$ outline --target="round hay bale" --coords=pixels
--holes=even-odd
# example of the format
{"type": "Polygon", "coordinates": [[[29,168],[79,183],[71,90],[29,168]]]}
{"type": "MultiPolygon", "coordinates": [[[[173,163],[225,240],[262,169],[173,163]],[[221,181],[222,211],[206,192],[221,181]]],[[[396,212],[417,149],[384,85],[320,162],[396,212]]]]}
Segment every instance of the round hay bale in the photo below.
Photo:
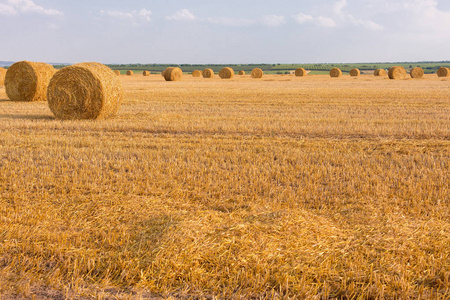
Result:
{"type": "Polygon", "coordinates": [[[214,71],[212,69],[206,68],[208,69],[204,69],[202,73],[203,78],[212,78],[214,75],[214,71]]]}
{"type": "Polygon", "coordinates": [[[374,76],[386,76],[386,70],[384,69],[376,69],[374,72],[374,76]]]}
{"type": "Polygon", "coordinates": [[[239,73],[239,75],[245,75],[246,74],[244,70],[240,70],[239,73]]]}
{"type": "Polygon", "coordinates": [[[295,70],[295,76],[300,77],[306,76],[307,74],[306,70],[303,68],[299,68],[295,70]]]}
{"type": "Polygon", "coordinates": [[[142,74],[144,76],[150,76],[150,72],[148,71],[143,71],[142,74]]]}
{"type": "Polygon", "coordinates": [[[164,72],[164,77],[166,81],[180,81],[182,78],[183,73],[181,69],[177,67],[168,67],[164,72]]]}
{"type": "Polygon", "coordinates": [[[330,77],[340,77],[342,75],[342,71],[338,68],[334,68],[330,70],[330,77]]]}
{"type": "Polygon", "coordinates": [[[221,69],[219,73],[219,77],[223,79],[229,79],[233,78],[234,74],[234,70],[232,68],[226,67],[222,69],[221,69]]]}
{"type": "Polygon", "coordinates": [[[438,69],[437,73],[438,77],[449,77],[450,75],[450,69],[445,67],[442,67],[438,69]]]}
{"type": "Polygon", "coordinates": [[[57,119],[69,120],[88,119],[100,119],[109,117],[115,114],[118,110],[121,103],[123,94],[121,81],[109,68],[99,63],[91,62],[86,63],[81,63],[66,67],[58,71],[51,80],[48,89],[48,102],[50,109],[57,119]]]}
{"type": "Polygon", "coordinates": [[[355,77],[360,76],[360,70],[356,68],[352,69],[351,69],[349,73],[351,74],[349,75],[355,77]]]}
{"type": "Polygon", "coordinates": [[[263,73],[262,69],[258,68],[254,68],[251,73],[252,78],[253,78],[257,79],[262,78],[264,73],[263,73]]]}
{"type": "Polygon", "coordinates": [[[7,70],[4,68],[0,67],[0,86],[3,86],[4,85],[4,81],[6,73],[7,70]]]}
{"type": "Polygon", "coordinates": [[[118,76],[122,75],[121,74],[119,70],[114,70],[114,73],[118,76]]]}
{"type": "Polygon", "coordinates": [[[202,71],[198,70],[194,70],[192,73],[192,76],[195,77],[201,77],[202,75],[202,71]]]}
{"type": "Polygon", "coordinates": [[[7,70],[4,83],[7,95],[11,101],[47,101],[47,88],[50,80],[56,71],[53,66],[45,63],[23,61],[12,64],[7,70]]]}
{"type": "Polygon", "coordinates": [[[410,74],[411,78],[418,79],[423,78],[424,74],[424,70],[423,69],[419,67],[416,67],[411,69],[410,74]]]}
{"type": "Polygon", "coordinates": [[[394,66],[389,69],[388,75],[390,79],[396,79],[398,80],[405,79],[407,74],[406,70],[403,67],[399,66],[394,66]]]}
{"type": "Polygon", "coordinates": [[[135,73],[131,70],[128,70],[126,73],[126,75],[131,76],[135,73]]]}

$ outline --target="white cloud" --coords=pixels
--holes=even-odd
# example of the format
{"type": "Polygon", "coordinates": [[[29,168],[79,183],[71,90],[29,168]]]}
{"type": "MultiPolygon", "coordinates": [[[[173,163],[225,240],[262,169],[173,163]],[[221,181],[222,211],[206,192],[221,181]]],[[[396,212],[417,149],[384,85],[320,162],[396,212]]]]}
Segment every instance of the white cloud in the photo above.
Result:
{"type": "Polygon", "coordinates": [[[330,28],[335,27],[337,26],[336,22],[331,18],[326,17],[322,16],[320,16],[315,19],[315,20],[318,25],[322,27],[326,27],[330,28]]]}
{"type": "Polygon", "coordinates": [[[0,14],[5,15],[33,14],[39,14],[43,15],[54,16],[63,15],[63,13],[55,9],[46,9],[41,6],[37,5],[31,0],[7,0],[5,4],[0,4],[0,14]]]}
{"type": "Polygon", "coordinates": [[[314,18],[310,15],[302,14],[304,13],[300,13],[296,15],[293,15],[294,20],[299,24],[309,23],[313,22],[314,18]]]}
{"type": "Polygon", "coordinates": [[[167,20],[186,21],[192,21],[196,19],[196,17],[187,9],[182,9],[171,16],[167,16],[166,18],[167,20]]]}
{"type": "Polygon", "coordinates": [[[213,18],[210,17],[201,19],[202,21],[207,22],[213,24],[225,26],[236,27],[251,26],[257,24],[256,20],[249,19],[229,18],[225,17],[213,18]]]}
{"type": "Polygon", "coordinates": [[[284,16],[272,15],[267,15],[265,16],[264,16],[262,21],[263,23],[264,24],[271,27],[276,27],[281,25],[282,24],[286,23],[285,18],[284,16]]]}
{"type": "Polygon", "coordinates": [[[101,10],[99,14],[107,16],[114,18],[125,20],[135,20],[133,21],[139,20],[149,22],[151,21],[151,14],[152,14],[151,10],[143,9],[142,9],[138,11],[134,10],[130,12],[113,11],[109,11],[101,10]]]}

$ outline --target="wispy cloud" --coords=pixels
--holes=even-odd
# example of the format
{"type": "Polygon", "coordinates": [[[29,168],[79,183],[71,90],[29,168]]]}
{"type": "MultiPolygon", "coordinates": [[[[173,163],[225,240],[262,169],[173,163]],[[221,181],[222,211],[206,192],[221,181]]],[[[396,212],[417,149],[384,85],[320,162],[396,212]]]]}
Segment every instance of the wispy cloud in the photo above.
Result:
{"type": "Polygon", "coordinates": [[[207,22],[213,24],[225,26],[236,27],[242,27],[255,25],[258,21],[251,19],[233,18],[223,17],[219,17],[215,18],[209,17],[207,18],[202,18],[201,21],[207,22]]]}
{"type": "Polygon", "coordinates": [[[274,15],[267,15],[263,17],[262,22],[264,25],[272,27],[276,27],[286,23],[285,18],[284,16],[274,15]]]}
{"type": "Polygon", "coordinates": [[[310,23],[314,24],[320,27],[332,28],[337,26],[336,22],[331,18],[326,17],[322,16],[314,17],[310,15],[309,15],[301,13],[292,16],[295,22],[299,24],[303,24],[310,23]]]}
{"type": "Polygon", "coordinates": [[[51,16],[60,16],[64,14],[62,12],[55,9],[47,9],[41,6],[37,5],[31,0],[7,0],[6,3],[0,3],[0,14],[3,15],[11,15],[11,16],[23,14],[37,14],[51,16]]]}
{"type": "Polygon", "coordinates": [[[101,10],[100,13],[102,15],[118,19],[127,20],[131,20],[135,21],[138,20],[148,22],[152,21],[151,20],[151,14],[152,14],[151,10],[149,10],[142,8],[144,9],[138,10],[134,10],[130,12],[114,11],[109,11],[101,10]]]}
{"type": "Polygon", "coordinates": [[[172,15],[166,17],[167,20],[184,21],[192,21],[196,19],[196,17],[187,9],[183,9],[179,11],[178,11],[172,15]]]}

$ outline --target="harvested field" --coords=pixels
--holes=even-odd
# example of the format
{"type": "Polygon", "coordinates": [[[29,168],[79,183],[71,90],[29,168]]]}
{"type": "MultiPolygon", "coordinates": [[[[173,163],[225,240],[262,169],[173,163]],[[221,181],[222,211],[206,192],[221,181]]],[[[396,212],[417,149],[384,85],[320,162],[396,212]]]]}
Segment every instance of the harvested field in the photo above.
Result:
{"type": "Polygon", "coordinates": [[[217,76],[208,80],[185,76],[182,81],[167,82],[160,76],[117,76],[123,84],[124,100],[115,118],[96,121],[56,121],[46,102],[14,102],[7,99],[4,86],[0,88],[0,294],[4,300],[13,295],[30,298],[53,294],[60,297],[115,298],[163,297],[186,298],[322,298],[374,299],[383,298],[448,298],[450,286],[450,178],[450,79],[430,74],[419,80],[407,79],[398,81],[361,74],[357,80],[346,75],[336,80],[327,75],[299,76],[265,75],[263,80],[253,80],[249,75],[222,80],[217,76]]]}

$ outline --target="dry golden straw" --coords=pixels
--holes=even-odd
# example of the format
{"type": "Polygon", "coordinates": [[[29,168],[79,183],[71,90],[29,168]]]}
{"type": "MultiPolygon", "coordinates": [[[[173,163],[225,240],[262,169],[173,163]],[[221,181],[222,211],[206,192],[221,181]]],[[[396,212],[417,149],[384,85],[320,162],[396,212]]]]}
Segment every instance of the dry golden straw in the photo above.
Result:
{"type": "Polygon", "coordinates": [[[438,69],[437,73],[438,77],[449,77],[450,75],[450,69],[445,67],[442,67],[438,69]]]}
{"type": "Polygon", "coordinates": [[[386,70],[384,69],[376,69],[374,72],[374,76],[386,76],[386,70]]]}
{"type": "Polygon", "coordinates": [[[111,69],[99,63],[89,62],[66,67],[57,72],[51,80],[48,89],[48,103],[51,110],[57,119],[71,120],[80,119],[101,119],[109,117],[115,114],[118,110],[122,100],[122,87],[121,82],[111,69]]]}
{"type": "Polygon", "coordinates": [[[121,74],[119,70],[114,70],[114,73],[118,76],[122,75],[121,74]]]}
{"type": "Polygon", "coordinates": [[[134,72],[130,70],[129,69],[126,73],[126,75],[131,76],[135,73],[134,72]]]}
{"type": "Polygon", "coordinates": [[[330,70],[330,77],[340,77],[342,75],[342,71],[338,68],[334,68],[330,70]]]}
{"type": "Polygon", "coordinates": [[[148,71],[144,71],[142,72],[143,76],[150,76],[150,72],[148,71]]]}
{"type": "Polygon", "coordinates": [[[295,76],[300,77],[306,76],[307,74],[306,70],[303,68],[299,68],[295,70],[295,76]]]}
{"type": "Polygon", "coordinates": [[[254,68],[251,73],[252,78],[253,78],[257,79],[262,78],[264,73],[263,73],[262,69],[258,68],[254,68]]]}
{"type": "Polygon", "coordinates": [[[351,74],[349,75],[355,77],[360,76],[360,70],[356,68],[352,69],[351,69],[349,73],[351,74]]]}
{"type": "Polygon", "coordinates": [[[419,67],[416,67],[411,69],[410,74],[411,78],[418,79],[423,78],[424,74],[424,70],[423,69],[419,67]]]}
{"type": "Polygon", "coordinates": [[[192,76],[195,77],[201,77],[202,75],[202,71],[198,70],[194,70],[192,73],[192,76]]]}
{"type": "Polygon", "coordinates": [[[204,69],[202,73],[202,76],[205,78],[212,78],[214,75],[214,71],[212,69],[206,68],[208,69],[204,69]]]}
{"type": "Polygon", "coordinates": [[[45,63],[22,61],[12,64],[7,70],[4,81],[6,92],[10,100],[17,101],[47,101],[47,88],[50,80],[56,71],[53,66],[45,63]]]}
{"type": "Polygon", "coordinates": [[[4,84],[5,77],[6,73],[6,69],[1,67],[0,68],[0,86],[3,86],[4,84]]]}
{"type": "Polygon", "coordinates": [[[229,79],[233,78],[234,74],[234,70],[232,68],[226,67],[222,69],[221,69],[219,73],[219,77],[223,79],[229,79]]]}
{"type": "Polygon", "coordinates": [[[183,74],[181,69],[177,67],[168,67],[164,72],[164,77],[166,81],[178,81],[182,79],[182,76],[183,74]]]}
{"type": "Polygon", "coordinates": [[[240,70],[239,73],[239,75],[245,75],[245,71],[244,70],[240,70]]]}
{"type": "Polygon", "coordinates": [[[406,70],[402,67],[400,66],[394,66],[389,69],[388,75],[390,79],[405,79],[407,74],[406,70]]]}

